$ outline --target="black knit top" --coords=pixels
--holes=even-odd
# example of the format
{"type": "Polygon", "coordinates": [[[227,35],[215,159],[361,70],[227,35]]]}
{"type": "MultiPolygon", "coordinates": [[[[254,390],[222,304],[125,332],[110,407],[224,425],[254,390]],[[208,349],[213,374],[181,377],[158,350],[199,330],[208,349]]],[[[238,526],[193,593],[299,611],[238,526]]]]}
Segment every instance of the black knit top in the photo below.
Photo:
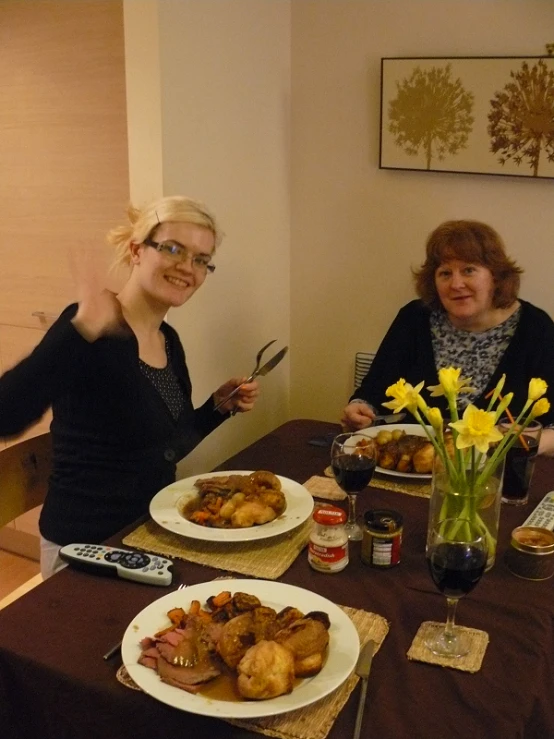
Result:
{"type": "Polygon", "coordinates": [[[182,409],[175,419],[158,391],[140,369],[136,336],[130,331],[126,338],[104,337],[90,344],[76,330],[71,322],[78,307],[74,304],[66,309],[30,355],[0,378],[0,437],[13,437],[37,420],[52,405],[53,468],[39,526],[43,537],[60,545],[76,542],[96,543],[104,540],[148,511],[149,502],[158,491],[175,480],[176,464],[227,417],[215,411],[212,397],[196,411],[192,405],[190,380],[182,346],[174,329],[164,322],[161,327],[169,348],[168,359],[183,395],[182,409]]]}

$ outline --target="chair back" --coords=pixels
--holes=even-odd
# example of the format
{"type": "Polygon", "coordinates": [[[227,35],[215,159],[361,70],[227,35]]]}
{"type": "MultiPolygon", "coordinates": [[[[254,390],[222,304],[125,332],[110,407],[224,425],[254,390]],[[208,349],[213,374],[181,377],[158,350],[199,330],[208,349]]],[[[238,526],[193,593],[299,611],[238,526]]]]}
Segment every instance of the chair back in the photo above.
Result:
{"type": "Polygon", "coordinates": [[[354,391],[356,391],[360,386],[363,380],[370,368],[376,353],[362,352],[357,352],[355,356],[354,391]]]}
{"type": "Polygon", "coordinates": [[[50,432],[24,440],[0,451],[0,528],[22,514],[43,503],[46,495],[51,467],[52,448],[50,432]]]}

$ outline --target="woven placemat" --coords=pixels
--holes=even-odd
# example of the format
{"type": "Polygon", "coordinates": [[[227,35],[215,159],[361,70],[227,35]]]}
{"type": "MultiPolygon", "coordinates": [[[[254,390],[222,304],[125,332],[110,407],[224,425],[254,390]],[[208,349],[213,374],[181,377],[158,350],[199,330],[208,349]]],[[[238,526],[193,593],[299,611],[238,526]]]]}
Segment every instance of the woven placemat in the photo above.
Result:
{"type": "MultiPolygon", "coordinates": [[[[353,673],[343,684],[328,696],[306,707],[276,716],[246,720],[223,719],[227,722],[248,730],[280,739],[325,739],[338,715],[344,706],[360,678],[353,673]]],[[[351,618],[358,632],[362,647],[371,638],[376,644],[375,652],[378,651],[389,630],[389,624],[383,617],[373,613],[341,606],[342,610],[351,618]]],[[[136,690],[141,690],[129,675],[125,667],[121,665],[116,676],[123,685],[136,690]]]]}
{"type": "MultiPolygon", "coordinates": [[[[431,483],[426,481],[416,480],[411,481],[409,478],[400,478],[390,479],[377,472],[375,477],[370,481],[370,487],[379,488],[414,496],[430,498],[431,493],[431,483]]],[[[331,467],[328,467],[323,471],[326,478],[333,478],[333,473],[331,467]]],[[[328,480],[333,483],[340,490],[333,479],[328,480]]],[[[323,497],[318,495],[317,497],[323,497]]]]}
{"type": "Polygon", "coordinates": [[[274,580],[281,576],[290,566],[308,543],[313,521],[310,519],[301,526],[289,532],[272,538],[248,542],[215,542],[195,540],[167,531],[151,520],[141,525],[123,539],[123,544],[138,549],[169,557],[176,558],[219,569],[259,578],[274,580]]]}
{"type": "Polygon", "coordinates": [[[304,484],[304,485],[312,495],[315,498],[336,501],[340,501],[346,499],[347,497],[346,493],[339,487],[335,480],[320,476],[311,476],[304,484]]]}
{"type": "Polygon", "coordinates": [[[489,639],[488,633],[480,630],[461,626],[455,626],[470,639],[470,651],[464,656],[455,658],[442,656],[434,654],[425,644],[426,640],[431,639],[444,629],[444,623],[426,621],[421,624],[407,654],[408,659],[439,665],[472,673],[480,670],[489,639]]]}

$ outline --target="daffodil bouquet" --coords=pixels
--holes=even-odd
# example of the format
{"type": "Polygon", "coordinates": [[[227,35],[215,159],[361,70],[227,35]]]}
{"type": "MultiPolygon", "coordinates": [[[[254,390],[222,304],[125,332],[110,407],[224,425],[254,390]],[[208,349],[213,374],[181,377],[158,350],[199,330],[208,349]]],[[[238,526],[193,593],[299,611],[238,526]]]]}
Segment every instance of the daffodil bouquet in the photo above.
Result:
{"type": "MultiPolygon", "coordinates": [[[[401,379],[387,389],[386,395],[393,399],[382,404],[395,412],[406,409],[412,414],[423,428],[433,446],[441,468],[443,486],[447,486],[449,494],[443,496],[436,521],[447,519],[470,520],[482,525],[489,540],[489,548],[494,550],[496,542],[496,532],[491,532],[483,518],[483,500],[491,497],[491,482],[510,449],[527,426],[550,409],[550,403],[544,396],[547,389],[546,381],[534,377],[529,384],[527,401],[509,428],[502,433],[497,427],[499,420],[507,410],[513,398],[513,393],[501,395],[505,381],[505,374],[501,377],[492,394],[487,408],[483,410],[469,403],[460,418],[458,407],[459,394],[475,392],[470,384],[471,378],[462,377],[460,368],[448,367],[439,370],[439,385],[427,387],[432,397],[445,396],[451,418],[446,423],[440,408],[429,406],[421,394],[424,382],[414,386],[401,379]],[[453,443],[447,443],[447,437],[451,433],[453,443]]],[[[460,535],[457,527],[451,534],[460,535]]]]}

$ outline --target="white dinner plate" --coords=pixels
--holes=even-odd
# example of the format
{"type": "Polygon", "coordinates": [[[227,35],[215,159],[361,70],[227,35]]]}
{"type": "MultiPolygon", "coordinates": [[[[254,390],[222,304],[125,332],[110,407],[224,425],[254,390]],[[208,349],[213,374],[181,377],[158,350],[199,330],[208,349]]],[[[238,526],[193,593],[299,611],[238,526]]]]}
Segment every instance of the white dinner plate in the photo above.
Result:
{"type": "Polygon", "coordinates": [[[232,470],[197,475],[179,480],[158,492],[150,502],[150,515],[154,521],[167,530],[190,538],[207,541],[230,542],[239,542],[259,540],[279,535],[294,529],[308,519],[312,512],[314,504],[313,497],[304,486],[286,477],[278,476],[286,499],[286,509],[280,516],[268,523],[245,528],[229,529],[212,528],[193,523],[184,518],[179,511],[178,504],[182,504],[198,495],[198,491],[193,485],[198,478],[207,478],[232,474],[249,475],[252,471],[232,470]]]}
{"type": "MultiPolygon", "coordinates": [[[[417,424],[389,424],[366,429],[360,432],[361,435],[375,437],[380,431],[385,430],[391,431],[402,430],[409,435],[426,436],[425,432],[421,425],[417,424]]],[[[418,473],[414,472],[410,473],[397,471],[376,466],[375,471],[384,475],[409,479],[421,479],[426,480],[431,479],[432,473],[418,473]]],[[[430,429],[432,434],[432,429],[430,429]]]]}
{"type": "Polygon", "coordinates": [[[150,696],[173,707],[193,713],[222,718],[251,718],[281,714],[311,704],[332,692],[350,676],[356,664],[360,648],[357,630],[348,616],[336,605],[319,595],[304,589],[274,581],[230,579],[213,581],[192,586],[166,595],[150,604],[137,615],[128,626],[123,637],[121,650],[123,662],[132,679],[150,696]],[[304,679],[290,694],[259,701],[224,701],[190,693],[161,681],[156,671],[137,663],[141,652],[139,643],[145,636],[152,636],[159,630],[168,625],[167,611],[175,607],[181,607],[187,610],[194,599],[199,600],[204,606],[207,598],[226,590],[233,593],[242,592],[257,596],[264,606],[269,606],[279,611],[286,606],[295,606],[305,613],[315,610],[327,613],[330,620],[328,655],[322,670],[314,677],[304,679]]]}

